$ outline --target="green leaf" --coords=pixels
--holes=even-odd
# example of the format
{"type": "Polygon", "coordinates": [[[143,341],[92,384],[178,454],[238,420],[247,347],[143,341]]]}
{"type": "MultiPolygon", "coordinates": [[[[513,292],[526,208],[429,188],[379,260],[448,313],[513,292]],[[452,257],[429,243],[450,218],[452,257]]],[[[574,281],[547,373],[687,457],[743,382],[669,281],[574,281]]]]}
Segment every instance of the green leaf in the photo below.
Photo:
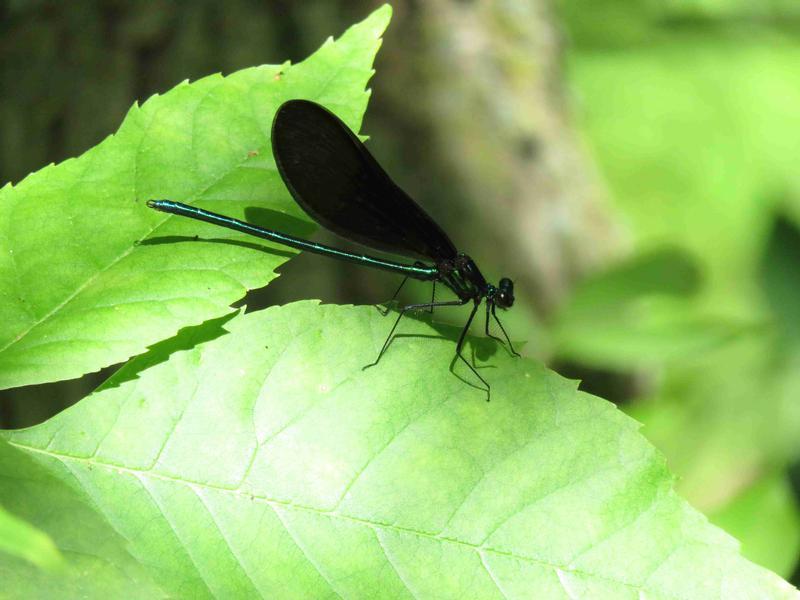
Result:
{"type": "Polygon", "coordinates": [[[0,552],[0,578],[3,598],[147,598],[164,597],[163,592],[157,588],[140,564],[127,552],[124,541],[99,513],[85,493],[71,488],[69,471],[57,473],[40,465],[31,457],[0,439],[0,503],[10,512],[0,511],[0,550],[10,551],[11,555],[0,552]]]}
{"type": "Polygon", "coordinates": [[[742,559],[735,542],[676,496],[662,457],[638,434],[638,425],[607,402],[575,390],[577,386],[527,359],[513,359],[489,340],[472,340],[465,354],[492,359],[479,365],[492,386],[492,402],[471,384],[468,369],[456,364],[456,376],[448,371],[457,329],[408,319],[379,365],[363,370],[376,355],[392,322],[370,307],[325,306],[304,302],[239,316],[224,325],[230,333],[179,353],[114,388],[102,390],[38,427],[6,434],[11,443],[41,468],[91,498],[168,596],[216,597],[619,598],[795,598],[793,588],[769,572],[742,559]]]}
{"type": "Polygon", "coordinates": [[[16,517],[0,506],[0,551],[22,558],[42,569],[53,571],[58,569],[62,562],[61,555],[49,537],[23,520],[16,517]]]}
{"type": "Polygon", "coordinates": [[[80,157],[43,169],[16,185],[0,189],[0,389],[75,377],[127,359],[181,329],[231,312],[229,306],[249,289],[263,286],[276,276],[273,270],[293,254],[283,249],[265,253],[243,235],[157,213],[144,205],[149,198],[167,198],[192,203],[258,223],[279,224],[287,232],[306,235],[313,229],[282,185],[271,155],[269,133],[274,112],[283,101],[298,97],[314,99],[336,111],[354,130],[358,129],[369,95],[364,88],[372,72],[371,66],[392,11],[385,5],[336,41],[328,40],[314,55],[296,66],[262,66],[182,84],[162,96],[155,96],[130,110],[118,132],[80,157]]]}

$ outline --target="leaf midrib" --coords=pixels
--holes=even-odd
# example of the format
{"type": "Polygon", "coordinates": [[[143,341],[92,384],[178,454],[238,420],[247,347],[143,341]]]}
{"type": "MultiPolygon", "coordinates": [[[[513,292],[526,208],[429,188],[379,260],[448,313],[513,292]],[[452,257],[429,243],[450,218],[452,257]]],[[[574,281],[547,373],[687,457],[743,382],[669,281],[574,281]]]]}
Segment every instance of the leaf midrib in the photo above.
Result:
{"type": "MultiPolygon", "coordinates": [[[[464,547],[476,552],[483,562],[482,553],[489,553],[525,562],[536,564],[553,570],[561,580],[559,572],[594,578],[623,586],[638,592],[646,592],[648,588],[595,573],[572,568],[542,559],[445,536],[416,529],[320,509],[315,507],[244,492],[239,490],[209,483],[182,479],[154,471],[121,466],[93,459],[55,452],[7,440],[9,444],[26,451],[47,456],[66,464],[67,460],[102,468],[122,474],[127,474],[139,480],[144,477],[180,484],[188,487],[194,492],[194,488],[203,488],[232,495],[254,501],[264,502],[274,510],[278,508],[310,512],[325,517],[347,521],[378,530],[387,530],[405,534],[410,534],[443,543],[449,543],[464,547]]],[[[660,597],[676,600],[682,599],[659,590],[660,597]]],[[[76,479],[81,488],[85,487],[76,479]]],[[[168,520],[162,510],[161,514],[168,520]]]]}
{"type": "MultiPolygon", "coordinates": [[[[34,321],[28,328],[21,332],[0,349],[1,354],[29,335],[32,331],[50,319],[78,296],[99,277],[118,264],[128,256],[138,247],[135,243],[126,248],[123,252],[112,259],[109,263],[86,280],[73,292],[39,319],[34,321]]],[[[250,158],[249,152],[242,160],[228,169],[221,172],[203,187],[193,194],[190,204],[195,201],[230,173],[245,164],[250,158]]],[[[141,139],[134,155],[134,198],[138,198],[138,176],[139,150],[156,117],[163,108],[159,107],[151,116],[141,135],[141,139]]],[[[167,216],[141,235],[139,239],[143,240],[152,235],[172,217],[167,216]]],[[[207,90],[202,99],[198,103],[198,107],[215,90],[226,82],[225,77],[218,84],[207,90]]],[[[249,96],[255,84],[251,82],[245,94],[249,96]]],[[[259,152],[266,148],[266,144],[257,147],[259,152]]],[[[260,125],[256,119],[256,124],[260,125]]],[[[193,132],[192,139],[195,137],[193,132]]]]}

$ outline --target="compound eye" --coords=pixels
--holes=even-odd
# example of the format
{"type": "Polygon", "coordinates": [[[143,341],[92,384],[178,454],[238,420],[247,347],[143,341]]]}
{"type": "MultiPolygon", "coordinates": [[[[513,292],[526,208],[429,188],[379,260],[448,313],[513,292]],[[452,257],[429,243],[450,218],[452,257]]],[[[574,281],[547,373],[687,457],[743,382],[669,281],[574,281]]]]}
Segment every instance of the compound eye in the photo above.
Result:
{"type": "Polygon", "coordinates": [[[508,308],[513,302],[513,297],[510,298],[506,292],[502,290],[498,290],[494,297],[494,302],[498,307],[503,308],[508,308]]]}
{"type": "Polygon", "coordinates": [[[512,306],[514,302],[514,289],[513,282],[507,278],[503,278],[498,282],[497,303],[499,307],[508,308],[512,306]]]}

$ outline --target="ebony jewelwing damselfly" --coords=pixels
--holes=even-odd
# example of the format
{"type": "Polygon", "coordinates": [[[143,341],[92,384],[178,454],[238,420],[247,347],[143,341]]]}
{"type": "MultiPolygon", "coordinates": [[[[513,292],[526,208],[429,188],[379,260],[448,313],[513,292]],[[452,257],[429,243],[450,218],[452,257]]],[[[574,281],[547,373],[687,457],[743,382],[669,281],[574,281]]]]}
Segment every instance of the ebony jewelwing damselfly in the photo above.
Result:
{"type": "Polygon", "coordinates": [[[273,154],[281,177],[296,202],[320,225],[346,239],[379,251],[410,258],[428,260],[434,264],[418,261],[408,264],[342,250],[257,226],[182,203],[166,200],[149,200],[148,206],[160,211],[208,222],[294,248],[403,275],[393,301],[408,278],[427,281],[442,283],[455,293],[458,300],[412,304],[402,307],[375,361],[368,366],[377,364],[389,346],[402,316],[409,311],[473,303],[472,309],[458,340],[454,360],[461,359],[486,387],[488,401],[491,387],[462,354],[465,337],[481,303],[485,301],[486,315],[485,334],[500,342],[504,341],[489,333],[490,314],[500,328],[512,354],[518,356],[496,313],[496,308],[509,309],[514,303],[513,281],[503,277],[496,286],[488,283],[470,256],[458,251],[446,234],[422,208],[393,182],[353,132],[332,112],[309,100],[290,100],[280,106],[273,121],[271,139],[273,154]]]}

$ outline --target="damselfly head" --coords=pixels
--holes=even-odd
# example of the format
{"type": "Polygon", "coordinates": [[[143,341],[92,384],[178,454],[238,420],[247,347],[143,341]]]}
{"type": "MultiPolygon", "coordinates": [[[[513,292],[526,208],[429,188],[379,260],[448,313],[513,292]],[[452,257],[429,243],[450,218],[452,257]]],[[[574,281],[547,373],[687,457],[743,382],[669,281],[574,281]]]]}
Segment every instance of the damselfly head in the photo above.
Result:
{"type": "Polygon", "coordinates": [[[508,278],[501,278],[494,295],[493,302],[499,307],[504,309],[509,308],[514,304],[514,283],[508,278]]]}

